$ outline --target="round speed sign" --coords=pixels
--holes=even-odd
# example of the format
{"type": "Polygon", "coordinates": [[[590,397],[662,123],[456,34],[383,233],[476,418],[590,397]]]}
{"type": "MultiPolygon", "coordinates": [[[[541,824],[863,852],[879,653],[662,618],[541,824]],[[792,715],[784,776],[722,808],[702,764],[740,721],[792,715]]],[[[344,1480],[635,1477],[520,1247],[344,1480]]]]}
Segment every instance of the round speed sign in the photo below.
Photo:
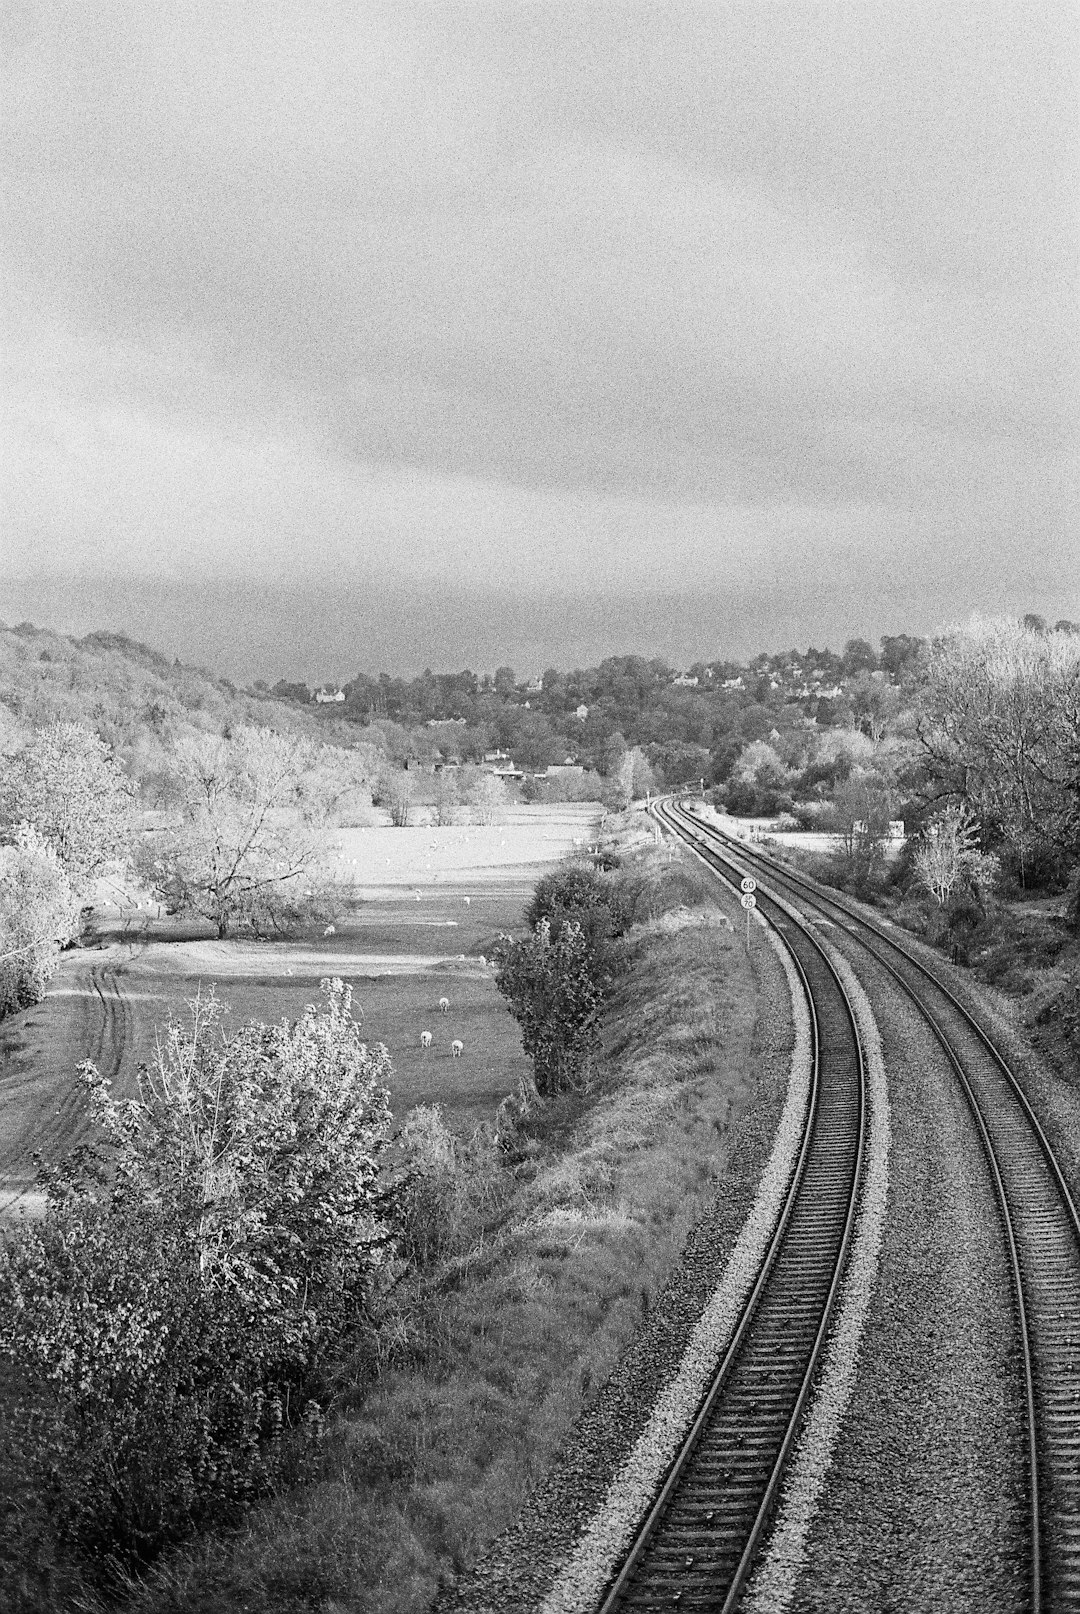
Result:
{"type": "Polygon", "coordinates": [[[753,877],[745,876],[741,881],[741,890],[745,893],[750,893],[756,891],[756,881],[753,877]]]}
{"type": "Polygon", "coordinates": [[[745,910],[750,910],[756,907],[757,900],[755,895],[750,892],[746,892],[740,899],[741,905],[745,910]]]}

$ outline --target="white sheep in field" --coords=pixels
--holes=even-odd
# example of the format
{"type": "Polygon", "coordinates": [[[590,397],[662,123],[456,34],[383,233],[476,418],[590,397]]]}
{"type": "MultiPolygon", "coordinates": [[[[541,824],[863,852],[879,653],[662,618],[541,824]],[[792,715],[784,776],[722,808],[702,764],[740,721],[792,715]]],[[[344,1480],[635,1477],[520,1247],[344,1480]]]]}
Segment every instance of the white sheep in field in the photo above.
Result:
{"type": "Polygon", "coordinates": [[[439,999],[438,1008],[443,1015],[447,1014],[450,1006],[450,1001],[448,997],[444,996],[439,999]]]}
{"type": "Polygon", "coordinates": [[[471,906],[471,899],[468,895],[463,898],[465,906],[471,906]]]}
{"type": "Polygon", "coordinates": [[[459,1039],[454,1039],[451,1044],[451,1054],[452,1058],[458,1058],[462,1055],[463,1049],[463,1042],[459,1039]]]}
{"type": "Polygon", "coordinates": [[[487,961],[485,955],[480,954],[478,958],[478,961],[481,967],[485,967],[486,969],[487,961]]]}
{"type": "Polygon", "coordinates": [[[420,1033],[420,1040],[421,1048],[425,1051],[431,1046],[432,1040],[432,1032],[425,1030],[420,1033]]]}
{"type": "Polygon", "coordinates": [[[325,928],[323,933],[324,937],[334,935],[336,932],[336,928],[333,924],[329,924],[325,928]]]}

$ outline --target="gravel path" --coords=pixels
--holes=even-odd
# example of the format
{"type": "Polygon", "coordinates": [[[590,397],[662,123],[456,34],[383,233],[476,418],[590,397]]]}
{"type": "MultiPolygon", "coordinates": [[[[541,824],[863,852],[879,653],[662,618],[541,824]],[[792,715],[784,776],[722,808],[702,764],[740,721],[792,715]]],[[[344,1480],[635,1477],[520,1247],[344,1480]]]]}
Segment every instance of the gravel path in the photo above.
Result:
{"type": "Polygon", "coordinates": [[[954,1611],[1021,1610],[1025,1600],[1024,1566],[1016,1554],[1025,1532],[1023,1416],[1009,1276],[987,1169],[965,1101],[950,1068],[918,1013],[856,945],[842,941],[871,997],[886,1053],[893,1131],[890,1201],[876,1291],[871,1301],[853,1397],[809,1536],[792,1606],[801,1611],[954,1611]]]}
{"type": "MultiPolygon", "coordinates": [[[[615,1372],[576,1423],[556,1464],[527,1502],[516,1524],[493,1544],[483,1560],[453,1586],[447,1586],[433,1605],[440,1614],[461,1610],[473,1614],[497,1614],[538,1609],[594,1517],[679,1368],[698,1325],[723,1276],[755,1200],[772,1150],[788,1093],[794,1040],[790,988],[776,955],[756,932],[754,956],[759,992],[761,1099],[739,1124],[738,1166],[723,1178],[714,1205],[689,1236],[682,1259],[615,1372]]],[[[724,895],[720,903],[742,923],[742,912],[724,895]]]]}

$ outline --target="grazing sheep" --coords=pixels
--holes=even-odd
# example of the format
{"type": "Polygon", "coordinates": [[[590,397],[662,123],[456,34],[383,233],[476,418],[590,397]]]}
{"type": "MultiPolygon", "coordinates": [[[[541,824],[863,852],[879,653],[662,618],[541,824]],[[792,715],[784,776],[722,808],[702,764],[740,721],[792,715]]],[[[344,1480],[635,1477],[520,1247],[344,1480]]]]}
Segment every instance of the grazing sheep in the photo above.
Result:
{"type": "Polygon", "coordinates": [[[469,896],[465,896],[463,900],[466,906],[470,906],[471,902],[471,898],[469,896]]]}
{"type": "Polygon", "coordinates": [[[324,937],[334,935],[336,932],[336,928],[333,924],[329,924],[325,928],[323,933],[324,937]]]}
{"type": "Polygon", "coordinates": [[[463,1051],[463,1042],[459,1039],[454,1039],[451,1044],[451,1054],[452,1058],[456,1058],[460,1057],[463,1051]]]}
{"type": "Polygon", "coordinates": [[[441,1013],[445,1015],[448,1011],[450,1006],[450,1002],[448,997],[444,996],[439,999],[438,1007],[441,1013]]]}
{"type": "Polygon", "coordinates": [[[420,1033],[420,1040],[421,1048],[426,1051],[430,1046],[432,1042],[432,1032],[425,1030],[420,1033]]]}
{"type": "Polygon", "coordinates": [[[478,960],[481,967],[486,967],[487,961],[485,955],[480,954],[478,960]]]}

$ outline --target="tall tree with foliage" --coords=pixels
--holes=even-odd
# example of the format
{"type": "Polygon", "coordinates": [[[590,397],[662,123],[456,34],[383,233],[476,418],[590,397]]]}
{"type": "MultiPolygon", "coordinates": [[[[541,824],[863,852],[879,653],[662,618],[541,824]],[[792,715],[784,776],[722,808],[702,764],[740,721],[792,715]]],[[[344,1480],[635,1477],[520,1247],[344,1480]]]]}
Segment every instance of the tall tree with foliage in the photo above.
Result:
{"type": "Polygon", "coordinates": [[[80,900],[56,852],[31,824],[20,824],[12,846],[0,847],[0,1018],[41,1000],[56,966],[60,948],[75,936],[79,925],[80,900]]]}
{"type": "Polygon", "coordinates": [[[12,830],[20,823],[29,823],[54,850],[72,883],[81,892],[86,892],[94,878],[113,860],[125,854],[129,841],[134,790],[107,747],[97,736],[76,723],[58,722],[39,729],[2,759],[0,770],[0,824],[12,830]]]}

